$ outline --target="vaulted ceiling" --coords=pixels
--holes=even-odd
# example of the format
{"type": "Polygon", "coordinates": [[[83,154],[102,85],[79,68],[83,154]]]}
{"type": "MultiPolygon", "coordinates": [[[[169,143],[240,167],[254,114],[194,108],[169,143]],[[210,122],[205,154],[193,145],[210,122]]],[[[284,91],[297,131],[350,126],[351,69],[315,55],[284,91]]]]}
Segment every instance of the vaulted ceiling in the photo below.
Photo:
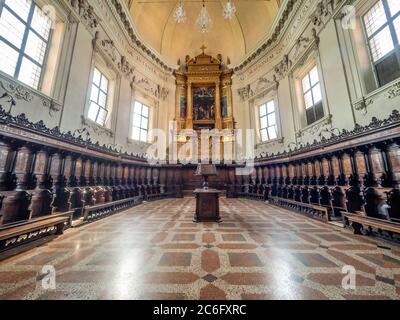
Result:
{"type": "Polygon", "coordinates": [[[174,12],[179,1],[175,0],[125,0],[140,38],[148,45],[158,52],[168,64],[176,64],[179,59],[183,60],[186,55],[194,56],[201,53],[200,47],[204,44],[207,48],[205,53],[213,55],[222,54],[224,62],[228,56],[233,64],[240,63],[243,58],[257,48],[258,44],[267,37],[278,13],[282,0],[232,0],[237,9],[235,16],[230,20],[225,20],[222,15],[223,7],[227,0],[206,0],[205,4],[213,23],[210,33],[202,33],[197,30],[195,23],[200,11],[202,4],[201,0],[183,0],[184,7],[186,12],[187,20],[183,23],[178,24],[174,19],[174,12]]]}

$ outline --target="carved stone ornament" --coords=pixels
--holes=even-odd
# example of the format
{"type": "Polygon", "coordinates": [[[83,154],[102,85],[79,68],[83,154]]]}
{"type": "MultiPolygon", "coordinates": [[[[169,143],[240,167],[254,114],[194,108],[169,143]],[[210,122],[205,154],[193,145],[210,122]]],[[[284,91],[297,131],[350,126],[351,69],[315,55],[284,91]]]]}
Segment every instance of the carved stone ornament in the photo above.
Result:
{"type": "Polygon", "coordinates": [[[69,0],[70,3],[72,7],[79,16],[87,28],[92,32],[96,29],[99,23],[99,19],[96,15],[94,11],[94,8],[89,4],[87,0],[69,0]]]}
{"type": "Polygon", "coordinates": [[[109,129],[99,125],[87,119],[83,116],[81,116],[81,121],[82,125],[88,128],[89,128],[95,133],[100,136],[103,136],[114,137],[114,133],[109,129]]]}
{"type": "Polygon", "coordinates": [[[387,92],[387,95],[388,99],[392,99],[396,97],[400,96],[400,81],[398,82],[397,82],[392,86],[391,86],[387,92]]]}
{"type": "Polygon", "coordinates": [[[368,106],[374,103],[375,102],[371,99],[367,99],[364,97],[362,97],[361,101],[355,103],[354,106],[355,110],[359,111],[363,111],[364,113],[364,115],[368,113],[368,106]]]}
{"type": "Polygon", "coordinates": [[[51,112],[58,112],[60,111],[60,107],[55,103],[53,99],[48,100],[49,99],[42,99],[42,103],[43,107],[45,107],[49,109],[49,115],[52,116],[51,112]]]}
{"type": "Polygon", "coordinates": [[[24,100],[30,103],[33,99],[33,95],[31,91],[24,86],[17,84],[7,83],[3,83],[1,80],[0,83],[1,88],[18,100],[24,100]]]}
{"type": "Polygon", "coordinates": [[[256,151],[260,156],[264,157],[268,155],[268,150],[274,147],[283,145],[285,140],[283,136],[282,138],[271,140],[273,141],[269,141],[263,142],[261,143],[256,146],[256,151]]]}
{"type": "Polygon", "coordinates": [[[306,135],[307,134],[311,135],[315,135],[317,133],[324,127],[331,124],[332,122],[332,116],[330,113],[329,115],[319,121],[318,121],[314,124],[309,126],[304,129],[298,131],[296,134],[297,137],[300,138],[306,135]]]}

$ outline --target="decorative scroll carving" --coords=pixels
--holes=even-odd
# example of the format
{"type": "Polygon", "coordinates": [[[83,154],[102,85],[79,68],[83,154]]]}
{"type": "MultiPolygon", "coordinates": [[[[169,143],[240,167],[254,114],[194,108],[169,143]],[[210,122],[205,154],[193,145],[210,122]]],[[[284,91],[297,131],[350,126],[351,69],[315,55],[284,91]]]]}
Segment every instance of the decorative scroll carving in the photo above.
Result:
{"type": "Polygon", "coordinates": [[[277,79],[276,75],[273,75],[273,79],[271,80],[270,80],[265,77],[260,77],[256,82],[252,84],[248,84],[248,85],[242,88],[238,89],[238,93],[242,100],[244,101],[252,98],[256,96],[262,95],[263,92],[266,93],[272,89],[277,89],[279,85],[279,81],[277,79]],[[254,87],[254,89],[251,88],[254,87]]]}
{"type": "Polygon", "coordinates": [[[81,116],[81,120],[82,124],[83,125],[87,128],[89,128],[98,135],[103,136],[101,135],[105,135],[111,137],[111,138],[114,137],[114,133],[110,130],[102,126],[100,126],[87,119],[83,116],[81,116]]]}
{"type": "Polygon", "coordinates": [[[354,104],[354,106],[355,110],[360,111],[364,111],[364,115],[368,113],[368,111],[367,107],[372,104],[373,104],[374,101],[371,99],[365,99],[365,97],[362,97],[362,100],[354,104]]]}
{"type": "Polygon", "coordinates": [[[59,106],[57,106],[53,99],[48,100],[49,99],[42,99],[42,103],[43,107],[45,107],[49,109],[49,115],[52,116],[51,112],[59,112],[60,110],[59,106]]]}
{"type": "Polygon", "coordinates": [[[292,66],[292,62],[289,58],[289,55],[285,54],[281,62],[274,68],[275,73],[281,78],[284,78],[291,67],[292,66]]]}
{"type": "Polygon", "coordinates": [[[0,80],[0,85],[7,93],[11,95],[15,98],[20,100],[24,100],[28,102],[30,102],[33,100],[33,96],[31,91],[29,90],[24,86],[16,84],[9,83],[5,83],[5,84],[1,81],[0,80]]]}
{"type": "Polygon", "coordinates": [[[264,142],[257,145],[256,150],[260,155],[260,156],[264,157],[268,155],[268,149],[278,146],[282,146],[283,145],[285,140],[284,137],[270,141],[264,142]]]}
{"type": "Polygon", "coordinates": [[[83,23],[88,27],[90,31],[92,31],[97,28],[98,24],[99,24],[99,20],[94,11],[94,8],[85,0],[70,0],[70,3],[80,17],[83,23]]]}
{"type": "Polygon", "coordinates": [[[296,135],[298,138],[302,137],[307,134],[313,135],[319,132],[323,127],[331,124],[332,122],[332,115],[328,115],[328,116],[319,121],[313,125],[310,126],[304,129],[297,132],[296,135]]]}
{"type": "Polygon", "coordinates": [[[311,40],[307,37],[300,36],[296,41],[295,49],[294,49],[295,51],[293,55],[296,60],[300,55],[303,50],[307,48],[311,40]]]}
{"type": "Polygon", "coordinates": [[[400,96],[400,82],[398,82],[391,86],[390,88],[387,92],[387,95],[388,99],[392,99],[396,97],[400,96]]]}
{"type": "Polygon", "coordinates": [[[321,0],[317,5],[316,9],[310,17],[310,18],[312,22],[315,26],[320,26],[324,24],[324,23],[334,11],[334,0],[321,0]]]}
{"type": "Polygon", "coordinates": [[[118,56],[118,52],[114,45],[114,42],[111,40],[106,39],[101,41],[101,48],[107,55],[113,63],[117,63],[118,56]]]}

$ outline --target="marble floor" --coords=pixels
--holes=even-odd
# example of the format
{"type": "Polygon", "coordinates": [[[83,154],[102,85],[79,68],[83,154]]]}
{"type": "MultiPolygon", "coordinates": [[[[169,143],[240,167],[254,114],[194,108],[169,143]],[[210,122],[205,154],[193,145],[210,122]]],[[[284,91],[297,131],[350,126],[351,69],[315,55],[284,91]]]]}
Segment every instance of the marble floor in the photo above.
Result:
{"type": "Polygon", "coordinates": [[[221,199],[221,212],[224,222],[219,225],[215,223],[191,223],[195,203],[193,198],[163,200],[144,204],[91,224],[66,231],[64,235],[42,246],[4,261],[0,262],[0,299],[266,299],[400,299],[400,246],[367,237],[353,235],[351,231],[326,224],[261,202],[238,199],[221,199]],[[342,289],[343,267],[349,265],[356,269],[355,289],[342,289]],[[48,281],[55,269],[55,281],[48,281]]]}

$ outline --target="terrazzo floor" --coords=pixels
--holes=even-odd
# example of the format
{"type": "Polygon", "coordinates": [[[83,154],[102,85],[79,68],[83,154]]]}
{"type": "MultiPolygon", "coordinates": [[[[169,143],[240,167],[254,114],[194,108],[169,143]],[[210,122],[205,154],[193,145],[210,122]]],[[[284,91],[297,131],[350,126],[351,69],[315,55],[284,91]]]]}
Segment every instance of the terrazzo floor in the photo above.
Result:
{"type": "Polygon", "coordinates": [[[400,246],[367,237],[354,235],[349,230],[322,223],[295,213],[260,202],[240,199],[221,199],[221,209],[222,223],[192,223],[195,201],[191,198],[170,199],[146,203],[112,216],[81,227],[67,230],[64,235],[42,246],[0,262],[0,299],[243,299],[400,299],[400,246]],[[355,289],[344,289],[341,284],[344,277],[343,266],[352,265],[356,270],[355,289]],[[55,270],[55,277],[48,281],[52,274],[51,270],[55,270]]]}

